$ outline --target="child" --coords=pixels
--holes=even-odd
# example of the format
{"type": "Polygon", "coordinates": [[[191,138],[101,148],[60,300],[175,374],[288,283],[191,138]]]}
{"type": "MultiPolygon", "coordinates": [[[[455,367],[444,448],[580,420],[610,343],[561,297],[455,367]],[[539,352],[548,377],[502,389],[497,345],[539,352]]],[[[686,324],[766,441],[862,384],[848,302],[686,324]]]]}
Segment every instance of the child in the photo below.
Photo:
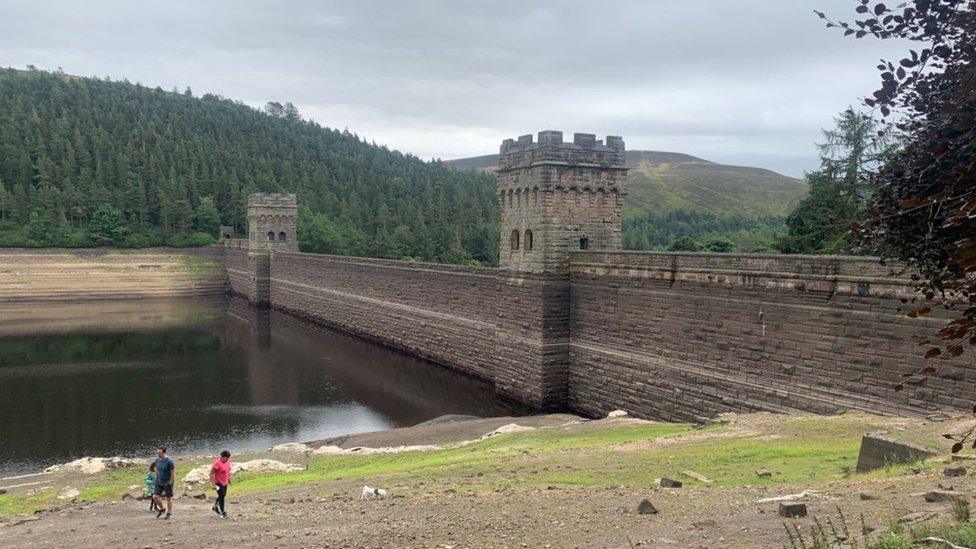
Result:
{"type": "Polygon", "coordinates": [[[150,502],[149,511],[158,511],[156,503],[153,497],[152,498],[154,492],[156,475],[155,476],[156,467],[155,462],[150,464],[149,469],[144,481],[150,502]]]}

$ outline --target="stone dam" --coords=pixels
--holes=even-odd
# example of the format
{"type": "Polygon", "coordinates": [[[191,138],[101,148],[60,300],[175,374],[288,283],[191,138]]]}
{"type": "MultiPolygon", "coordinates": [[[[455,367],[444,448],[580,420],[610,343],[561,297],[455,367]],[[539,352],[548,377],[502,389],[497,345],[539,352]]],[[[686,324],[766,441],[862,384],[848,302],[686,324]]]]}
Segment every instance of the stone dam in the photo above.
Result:
{"type": "Polygon", "coordinates": [[[944,316],[909,318],[900,311],[901,299],[914,296],[913,283],[868,257],[629,252],[620,250],[620,216],[627,189],[623,140],[576,133],[572,142],[564,142],[561,133],[547,131],[502,143],[498,179],[502,242],[498,269],[299,253],[295,233],[297,210],[294,195],[257,194],[250,198],[248,236],[203,249],[118,253],[0,250],[0,301],[27,295],[40,298],[139,296],[141,288],[155,296],[164,291],[210,293],[227,290],[247,298],[253,305],[286,311],[492,382],[497,392],[535,408],[601,415],[618,408],[647,419],[701,422],[723,412],[794,411],[830,413],[852,408],[886,414],[922,415],[942,410],[969,409],[976,384],[973,353],[934,362],[938,374],[904,378],[931,364],[923,359],[918,340],[932,335],[947,321],[944,316]]]}

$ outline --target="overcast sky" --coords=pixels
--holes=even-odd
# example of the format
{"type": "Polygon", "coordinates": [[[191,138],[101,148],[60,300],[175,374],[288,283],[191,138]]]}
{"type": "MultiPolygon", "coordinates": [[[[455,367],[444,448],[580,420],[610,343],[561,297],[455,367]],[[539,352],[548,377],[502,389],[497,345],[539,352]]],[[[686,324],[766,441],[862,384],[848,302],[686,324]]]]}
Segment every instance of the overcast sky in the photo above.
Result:
{"type": "Polygon", "coordinates": [[[876,88],[878,58],[895,58],[905,46],[866,39],[856,41],[825,28],[812,12],[815,7],[835,17],[851,17],[853,0],[705,0],[565,1],[321,2],[192,1],[4,0],[0,4],[0,66],[62,68],[70,74],[107,76],[169,89],[191,87],[196,96],[209,92],[257,106],[269,101],[293,101],[304,115],[326,126],[349,129],[363,137],[424,158],[455,158],[496,152],[502,139],[545,129],[623,135],[628,148],[679,151],[726,163],[765,167],[796,176],[817,166],[814,145],[835,114],[876,88]]]}

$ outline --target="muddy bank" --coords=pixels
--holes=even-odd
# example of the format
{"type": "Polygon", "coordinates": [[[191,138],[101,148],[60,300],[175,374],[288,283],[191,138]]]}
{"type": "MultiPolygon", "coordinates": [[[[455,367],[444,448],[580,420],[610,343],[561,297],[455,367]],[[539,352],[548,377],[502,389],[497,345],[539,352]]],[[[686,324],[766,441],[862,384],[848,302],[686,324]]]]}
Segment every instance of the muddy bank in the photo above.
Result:
{"type": "Polygon", "coordinates": [[[441,445],[476,440],[506,425],[515,424],[520,426],[534,428],[553,427],[585,421],[582,417],[570,414],[550,414],[537,416],[480,418],[459,418],[453,421],[440,421],[436,420],[409,427],[329,438],[306,443],[312,449],[328,446],[334,446],[344,449],[361,448],[387,448],[429,445],[441,445]]]}
{"type": "Polygon", "coordinates": [[[209,295],[222,295],[227,289],[227,273],[222,265],[209,257],[213,255],[209,249],[179,249],[157,248],[137,250],[93,249],[32,249],[0,248],[0,302],[73,301],[81,300],[209,295]]]}

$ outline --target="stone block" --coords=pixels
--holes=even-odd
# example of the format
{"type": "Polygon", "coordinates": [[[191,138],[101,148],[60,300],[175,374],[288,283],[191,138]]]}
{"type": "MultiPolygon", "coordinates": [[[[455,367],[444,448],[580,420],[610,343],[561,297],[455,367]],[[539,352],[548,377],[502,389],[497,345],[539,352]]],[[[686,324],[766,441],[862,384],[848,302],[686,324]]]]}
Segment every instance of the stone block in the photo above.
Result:
{"type": "Polygon", "coordinates": [[[790,518],[795,518],[807,516],[807,507],[805,503],[799,502],[781,502],[779,505],[778,514],[783,517],[790,518]]]}
{"type": "Polygon", "coordinates": [[[668,488],[678,488],[682,487],[682,482],[677,480],[666,477],[660,478],[660,486],[668,488]]]}
{"type": "Polygon", "coordinates": [[[933,451],[923,447],[895,441],[885,437],[883,433],[870,433],[862,437],[856,468],[856,472],[864,472],[894,464],[902,464],[917,461],[935,455],[933,451]]]}

